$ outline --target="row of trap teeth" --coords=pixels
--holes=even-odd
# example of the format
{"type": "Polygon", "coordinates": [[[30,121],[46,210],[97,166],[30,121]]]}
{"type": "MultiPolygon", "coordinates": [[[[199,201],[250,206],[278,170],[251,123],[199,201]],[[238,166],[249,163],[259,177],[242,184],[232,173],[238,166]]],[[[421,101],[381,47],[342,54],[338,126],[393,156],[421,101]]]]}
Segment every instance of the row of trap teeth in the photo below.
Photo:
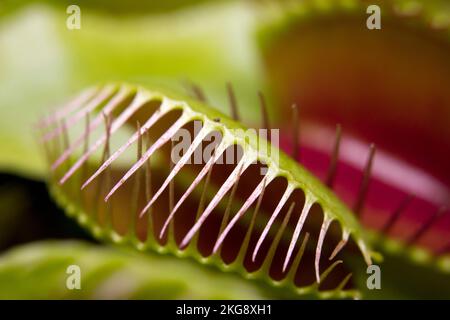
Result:
{"type": "MultiPolygon", "coordinates": [[[[152,216],[157,213],[151,210],[163,193],[169,189],[169,212],[157,234],[157,238],[163,239],[173,226],[176,214],[201,182],[207,187],[211,176],[212,169],[228,148],[244,144],[221,122],[197,111],[185,102],[173,100],[163,95],[127,86],[106,85],[86,91],[62,108],[39,123],[39,127],[42,133],[42,140],[51,163],[51,170],[56,177],[56,172],[63,172],[56,182],[62,187],[79,171],[85,171],[87,164],[94,154],[103,147],[102,163],[87,180],[82,174],[81,190],[85,191],[92,184],[106,173],[111,181],[110,171],[113,163],[133,145],[137,145],[137,161],[133,163],[112,187],[106,182],[105,202],[109,202],[115,193],[142,170],[145,170],[145,206],[136,209],[134,223],[148,213],[152,216]],[[168,174],[156,191],[152,190],[150,159],[165,145],[169,143],[177,132],[192,121],[201,119],[203,126],[178,162],[171,164],[168,174]],[[216,145],[212,154],[176,202],[174,198],[174,179],[186,165],[194,152],[211,132],[220,132],[222,139],[216,145]],[[160,104],[142,125],[138,121],[136,130],[127,141],[111,153],[110,139],[124,127],[129,127],[132,116],[148,104],[156,101],[160,104]],[[148,135],[159,121],[170,112],[175,110],[181,111],[181,115],[158,137],[150,144],[148,135]],[[68,131],[81,123],[85,120],[85,128],[71,144],[68,131]],[[89,146],[90,137],[95,130],[102,129],[103,125],[107,129],[89,146]],[[80,157],[74,157],[78,149],[82,149],[80,157]],[[58,140],[56,150],[50,146],[58,140]],[[60,141],[62,136],[63,143],[62,152],[60,141]],[[73,157],[78,159],[72,164],[73,157]]],[[[199,202],[200,204],[194,223],[183,236],[176,248],[181,251],[192,247],[191,243],[197,241],[198,234],[220,202],[228,196],[228,203],[221,219],[220,227],[210,255],[220,256],[224,243],[235,227],[241,223],[246,213],[254,208],[237,255],[236,261],[242,265],[246,256],[254,263],[259,258],[262,268],[268,273],[280,243],[286,236],[289,226],[293,231],[280,267],[286,281],[293,282],[310,235],[304,228],[306,220],[312,211],[312,207],[317,205],[322,209],[323,219],[318,234],[314,257],[314,277],[318,284],[342,261],[337,260],[321,274],[319,266],[325,237],[333,221],[337,221],[342,229],[342,238],[331,252],[329,260],[333,260],[348,242],[351,231],[332,215],[323,208],[313,190],[303,190],[300,185],[288,179],[286,187],[256,240],[252,235],[257,226],[257,218],[268,186],[283,174],[277,163],[264,158],[256,151],[246,145],[243,155],[206,205],[203,192],[199,202]],[[231,204],[241,178],[256,162],[261,161],[267,163],[265,173],[254,176],[256,185],[234,215],[230,216],[231,204]],[[288,223],[293,220],[295,203],[292,199],[294,192],[300,189],[305,196],[299,214],[292,226],[288,223]],[[263,259],[261,250],[271,233],[272,241],[263,259]],[[301,234],[305,234],[300,245],[301,234]],[[279,228],[274,232],[274,225],[279,228]]],[[[367,263],[371,264],[369,253],[361,239],[355,240],[367,263]]],[[[341,290],[349,279],[348,275],[338,286],[341,290]]],[[[104,181],[97,184],[105,185],[104,181]]]]}

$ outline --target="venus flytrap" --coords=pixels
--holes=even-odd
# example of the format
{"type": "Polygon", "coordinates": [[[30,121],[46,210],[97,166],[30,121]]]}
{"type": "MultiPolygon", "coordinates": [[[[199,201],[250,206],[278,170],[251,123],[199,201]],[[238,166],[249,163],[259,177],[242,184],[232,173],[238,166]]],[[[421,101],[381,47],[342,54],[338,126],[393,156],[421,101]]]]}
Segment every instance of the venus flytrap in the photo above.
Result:
{"type": "Polygon", "coordinates": [[[100,239],[117,243],[127,243],[142,251],[150,250],[182,257],[191,257],[203,264],[214,265],[222,270],[236,272],[245,277],[287,289],[294,294],[321,297],[354,297],[357,293],[347,288],[350,277],[345,275],[339,280],[344,254],[352,253],[351,245],[344,246],[350,240],[359,248],[366,263],[371,265],[371,254],[366,246],[363,233],[350,211],[330,191],[308,172],[251,130],[197,100],[162,90],[155,90],[127,84],[98,86],[96,94],[70,112],[55,113],[40,124],[51,172],[49,187],[56,201],[71,215],[100,239]],[[176,162],[172,157],[174,145],[171,140],[181,128],[187,130],[195,136],[176,162]],[[190,161],[196,150],[207,147],[212,151],[200,164],[190,161]],[[80,111],[89,120],[81,133],[69,131],[81,123],[80,111]],[[112,88],[114,94],[103,100],[105,88],[112,88]],[[122,134],[125,142],[117,145],[114,140],[122,134]],[[200,130],[194,130],[195,121],[203,123],[200,130]],[[99,124],[101,118],[105,119],[105,130],[99,124]],[[207,138],[213,134],[220,136],[218,140],[207,138]],[[335,240],[339,233],[342,239],[336,245],[335,240]],[[131,151],[135,146],[138,158],[131,151]],[[224,157],[223,164],[218,161],[220,156],[224,157]],[[320,259],[325,253],[330,259],[320,259]],[[231,149],[239,152],[226,153],[231,149]]]}

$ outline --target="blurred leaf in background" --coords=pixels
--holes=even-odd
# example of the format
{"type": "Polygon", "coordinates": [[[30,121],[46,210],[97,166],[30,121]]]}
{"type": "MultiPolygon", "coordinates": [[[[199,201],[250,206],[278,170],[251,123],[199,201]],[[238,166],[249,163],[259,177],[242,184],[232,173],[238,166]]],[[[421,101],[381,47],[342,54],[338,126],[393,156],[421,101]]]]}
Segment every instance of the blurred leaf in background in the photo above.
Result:
{"type": "Polygon", "coordinates": [[[103,247],[75,241],[39,242],[15,248],[2,256],[0,262],[0,299],[137,299],[262,299],[275,298],[267,290],[257,286],[255,282],[245,282],[231,274],[226,274],[195,264],[187,260],[164,256],[140,255],[134,252],[103,247]],[[71,264],[80,267],[80,290],[69,290],[66,285],[68,276],[67,269],[71,264]]]}
{"type": "Polygon", "coordinates": [[[43,177],[46,169],[33,134],[33,123],[41,116],[49,112],[49,107],[63,102],[69,96],[83,87],[103,81],[132,81],[142,83],[155,82],[181,88],[191,81],[203,88],[212,104],[226,106],[227,98],[225,84],[230,81],[236,89],[240,104],[246,108],[241,108],[242,118],[258,122],[257,93],[264,85],[258,55],[253,39],[253,26],[255,22],[254,8],[250,2],[227,1],[202,4],[164,13],[147,13],[139,15],[119,15],[108,13],[99,5],[80,3],[82,22],[80,30],[67,30],[66,25],[67,14],[64,6],[31,1],[8,13],[4,13],[0,25],[0,136],[0,171],[6,171],[34,177],[43,177]]]}

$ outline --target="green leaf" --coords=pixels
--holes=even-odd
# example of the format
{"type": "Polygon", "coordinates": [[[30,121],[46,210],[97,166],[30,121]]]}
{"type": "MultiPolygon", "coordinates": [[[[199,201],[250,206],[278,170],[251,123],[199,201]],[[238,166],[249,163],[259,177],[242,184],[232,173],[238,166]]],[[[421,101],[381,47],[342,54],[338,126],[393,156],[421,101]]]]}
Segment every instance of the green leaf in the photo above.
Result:
{"type": "Polygon", "coordinates": [[[148,15],[128,17],[105,15],[88,7],[82,9],[82,26],[80,30],[67,30],[66,25],[67,13],[59,7],[48,6],[44,3],[28,5],[4,17],[0,23],[0,140],[0,170],[40,179],[45,177],[45,163],[37,155],[39,150],[33,135],[33,127],[35,120],[49,112],[49,107],[57,104],[70,95],[93,82],[117,80],[137,79],[141,82],[157,82],[179,88],[184,87],[187,81],[192,81],[204,89],[211,103],[225,107],[226,96],[225,85],[227,81],[233,83],[241,103],[247,106],[242,112],[242,116],[254,122],[257,108],[257,91],[263,87],[263,78],[259,63],[257,51],[252,41],[252,32],[255,19],[252,6],[246,3],[224,2],[199,6],[162,15],[148,15]]]}
{"type": "Polygon", "coordinates": [[[0,299],[262,299],[273,298],[268,290],[253,283],[244,281],[230,274],[223,274],[205,267],[200,267],[189,261],[166,257],[139,254],[126,250],[120,250],[74,241],[48,241],[34,243],[14,248],[0,257],[0,299]],[[69,276],[66,269],[71,265],[76,265],[80,267],[81,275],[80,281],[81,289],[68,290],[66,283],[69,276]]]}

